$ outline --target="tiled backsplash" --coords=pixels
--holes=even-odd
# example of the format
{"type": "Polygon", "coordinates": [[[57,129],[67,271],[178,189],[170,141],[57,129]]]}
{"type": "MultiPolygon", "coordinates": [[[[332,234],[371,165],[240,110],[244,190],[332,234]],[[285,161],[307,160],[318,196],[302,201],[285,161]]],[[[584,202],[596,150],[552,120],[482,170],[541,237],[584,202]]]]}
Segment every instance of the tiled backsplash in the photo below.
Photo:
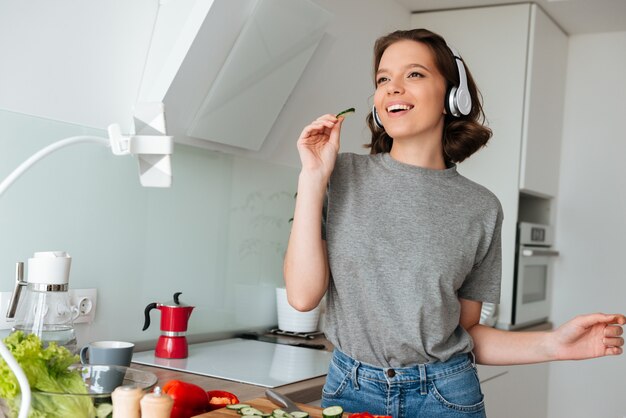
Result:
{"type": "MultiPolygon", "coordinates": [[[[202,334],[271,326],[276,324],[274,288],[282,284],[282,260],[288,238],[298,172],[295,168],[198,149],[176,144],[172,161],[174,180],[172,189],[144,189],[139,184],[136,160],[131,157],[115,157],[105,147],[83,144],[61,150],[43,160],[22,176],[0,199],[0,291],[12,291],[15,261],[24,261],[36,251],[65,250],[73,256],[70,288],[98,288],[98,303],[95,322],[89,326],[77,325],[79,344],[96,339],[121,339],[135,341],[154,339],[159,335],[156,311],[150,329],[142,333],[144,307],[149,303],[171,300],[173,292],[182,291],[181,301],[196,306],[189,323],[189,334],[202,334]]],[[[105,131],[0,110],[0,180],[31,155],[45,146],[66,137],[84,134],[106,136],[105,131]]]]}

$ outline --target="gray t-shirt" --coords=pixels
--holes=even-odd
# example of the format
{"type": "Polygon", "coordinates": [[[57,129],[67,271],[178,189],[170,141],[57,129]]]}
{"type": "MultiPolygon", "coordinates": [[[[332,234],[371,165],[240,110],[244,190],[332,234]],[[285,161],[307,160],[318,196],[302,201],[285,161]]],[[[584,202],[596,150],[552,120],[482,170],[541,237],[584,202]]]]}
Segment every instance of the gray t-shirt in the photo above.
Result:
{"type": "Polygon", "coordinates": [[[460,311],[459,297],[479,301],[497,303],[500,297],[502,208],[496,196],[485,188],[460,175],[455,166],[442,170],[425,169],[396,161],[389,154],[363,155],[345,153],[339,155],[328,186],[324,217],[323,236],[327,242],[331,278],[328,291],[325,333],[330,341],[339,349],[359,361],[382,367],[401,367],[446,360],[455,354],[472,351],[473,342],[469,334],[459,325],[460,311]]]}

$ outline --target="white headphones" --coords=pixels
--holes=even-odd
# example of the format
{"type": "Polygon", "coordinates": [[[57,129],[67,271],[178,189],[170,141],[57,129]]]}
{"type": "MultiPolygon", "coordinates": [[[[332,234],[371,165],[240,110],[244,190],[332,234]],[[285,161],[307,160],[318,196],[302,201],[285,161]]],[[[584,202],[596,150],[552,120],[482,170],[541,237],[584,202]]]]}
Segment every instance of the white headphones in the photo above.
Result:
{"type": "MultiPolygon", "coordinates": [[[[448,46],[455,60],[458,69],[459,77],[459,85],[451,87],[447,95],[445,102],[445,107],[448,112],[455,117],[459,117],[467,115],[470,113],[472,106],[471,96],[469,92],[465,68],[461,58],[457,51],[453,48],[448,46]]],[[[380,129],[384,129],[383,125],[377,112],[374,104],[372,108],[373,123],[380,129]]]]}
{"type": "Polygon", "coordinates": [[[446,108],[453,116],[458,117],[469,114],[472,106],[471,96],[468,89],[467,78],[465,68],[461,58],[457,51],[453,48],[449,47],[455,59],[459,74],[459,85],[456,87],[452,87],[449,92],[446,103],[446,108]]]}

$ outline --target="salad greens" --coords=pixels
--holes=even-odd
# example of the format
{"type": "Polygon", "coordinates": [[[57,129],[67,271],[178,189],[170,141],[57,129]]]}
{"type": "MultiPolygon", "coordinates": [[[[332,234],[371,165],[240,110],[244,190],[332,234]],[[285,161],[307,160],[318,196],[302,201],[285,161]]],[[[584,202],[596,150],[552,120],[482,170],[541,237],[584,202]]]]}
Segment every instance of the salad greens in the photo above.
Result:
{"type": "MultiPolygon", "coordinates": [[[[22,331],[16,331],[2,340],[24,371],[30,385],[32,393],[31,411],[28,417],[93,417],[97,415],[91,398],[87,396],[76,396],[50,395],[50,393],[67,394],[88,394],[87,389],[81,375],[80,369],[70,370],[69,366],[79,361],[79,357],[71,353],[67,348],[58,346],[54,343],[50,343],[44,348],[42,341],[34,334],[25,335],[22,331]]],[[[19,385],[16,377],[4,361],[0,359],[0,397],[7,401],[12,413],[16,416],[20,405],[19,385]]]]}

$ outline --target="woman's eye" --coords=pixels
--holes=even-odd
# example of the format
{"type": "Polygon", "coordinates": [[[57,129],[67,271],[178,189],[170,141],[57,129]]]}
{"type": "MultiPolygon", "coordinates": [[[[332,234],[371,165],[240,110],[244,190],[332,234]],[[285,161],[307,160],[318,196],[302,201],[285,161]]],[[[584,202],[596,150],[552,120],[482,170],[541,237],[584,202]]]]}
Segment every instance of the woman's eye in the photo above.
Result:
{"type": "Polygon", "coordinates": [[[387,77],[379,77],[376,82],[377,85],[382,83],[388,80],[387,77]]]}
{"type": "Polygon", "coordinates": [[[416,71],[413,72],[411,72],[408,76],[409,78],[413,77],[414,78],[420,78],[424,75],[416,71]]]}

